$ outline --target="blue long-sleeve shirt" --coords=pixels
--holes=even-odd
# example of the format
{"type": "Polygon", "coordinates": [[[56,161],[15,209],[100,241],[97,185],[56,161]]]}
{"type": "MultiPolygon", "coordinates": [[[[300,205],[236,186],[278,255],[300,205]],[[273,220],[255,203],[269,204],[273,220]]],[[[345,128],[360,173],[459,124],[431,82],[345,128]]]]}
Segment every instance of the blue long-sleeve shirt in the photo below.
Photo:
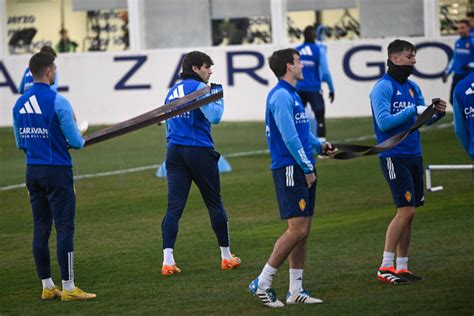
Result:
{"type": "MultiPolygon", "coordinates": [[[[370,95],[371,106],[372,110],[374,129],[379,143],[401,132],[408,130],[415,123],[417,113],[416,106],[425,104],[424,98],[418,85],[410,80],[402,84],[393,79],[390,75],[386,74],[377,81],[370,95]]],[[[416,131],[409,135],[399,144],[395,147],[380,154],[379,157],[404,156],[421,156],[421,148],[419,132],[416,131]]],[[[437,113],[426,125],[432,124],[444,116],[444,113],[437,113]]]]}
{"type": "MultiPolygon", "coordinates": [[[[198,147],[214,147],[213,140],[211,134],[211,124],[218,124],[222,118],[224,107],[224,100],[222,99],[210,103],[200,108],[177,116],[166,121],[167,129],[167,142],[168,146],[179,145],[198,147]]],[[[177,83],[171,88],[166,97],[165,103],[169,103],[175,99],[179,98],[205,87],[205,83],[194,79],[186,79],[177,83]]],[[[211,90],[211,93],[215,93],[223,87],[219,86],[211,90]]],[[[203,98],[208,96],[209,94],[202,97],[203,98]]]]}
{"type": "Polygon", "coordinates": [[[49,165],[72,166],[72,162],[68,150],[68,146],[76,149],[82,148],[85,142],[81,135],[75,122],[72,108],[67,99],[51,90],[49,85],[42,83],[35,83],[32,87],[25,92],[17,101],[12,111],[13,115],[13,126],[16,144],[18,148],[26,151],[26,164],[31,165],[49,165]]]}
{"type": "Polygon", "coordinates": [[[290,165],[298,165],[307,174],[314,171],[314,167],[313,147],[319,154],[321,151],[321,144],[317,139],[310,131],[309,122],[307,117],[301,100],[293,86],[283,80],[279,80],[277,84],[270,92],[267,98],[266,111],[266,134],[272,160],[271,169],[274,170],[290,165]]]}
{"type": "Polygon", "coordinates": [[[453,103],[454,126],[456,135],[459,140],[473,161],[474,159],[474,73],[472,73],[467,77],[465,78],[456,85],[453,95],[453,103]]]}
{"type": "Polygon", "coordinates": [[[322,82],[326,82],[328,85],[330,93],[335,91],[334,86],[328,64],[327,59],[327,47],[326,45],[322,43],[318,43],[317,46],[319,47],[320,57],[320,77],[322,82]]]}
{"type": "MultiPolygon", "coordinates": [[[[27,90],[32,87],[34,83],[34,79],[30,70],[27,66],[23,75],[19,86],[19,90],[20,94],[22,94],[27,90]]],[[[56,72],[56,76],[55,79],[54,84],[50,86],[51,90],[57,92],[58,86],[58,72],[56,72]]]]}
{"type": "Polygon", "coordinates": [[[474,39],[470,36],[465,37],[460,37],[455,43],[454,52],[452,58],[449,62],[447,67],[444,73],[449,76],[453,71],[455,75],[462,75],[467,74],[470,70],[471,66],[470,65],[474,60],[474,47],[473,49],[474,39]]]}

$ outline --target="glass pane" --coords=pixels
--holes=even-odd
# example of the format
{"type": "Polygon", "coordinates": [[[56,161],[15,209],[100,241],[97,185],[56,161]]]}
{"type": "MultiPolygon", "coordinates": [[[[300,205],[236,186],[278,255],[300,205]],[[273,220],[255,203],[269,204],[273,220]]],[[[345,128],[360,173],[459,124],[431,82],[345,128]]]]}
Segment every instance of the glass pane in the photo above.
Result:
{"type": "Polygon", "coordinates": [[[316,11],[298,11],[288,12],[287,16],[288,22],[288,39],[289,43],[298,43],[303,41],[303,30],[309,25],[315,26],[318,31],[317,34],[318,40],[358,39],[360,37],[359,8],[353,8],[351,9],[336,9],[316,11]]]}
{"type": "Polygon", "coordinates": [[[37,51],[45,45],[53,47],[59,52],[94,51],[115,51],[128,49],[128,15],[126,10],[75,11],[72,8],[72,0],[27,1],[23,0],[6,0],[7,28],[7,41],[10,54],[30,54],[37,51]]]}
{"type": "Polygon", "coordinates": [[[469,0],[439,0],[440,35],[457,35],[457,23],[458,21],[466,18],[466,13],[473,9],[469,0]]]}
{"type": "Polygon", "coordinates": [[[262,44],[268,44],[272,42],[271,33],[271,21],[269,16],[254,16],[256,17],[244,18],[216,19],[212,19],[212,45],[215,46],[237,45],[262,44]]]}

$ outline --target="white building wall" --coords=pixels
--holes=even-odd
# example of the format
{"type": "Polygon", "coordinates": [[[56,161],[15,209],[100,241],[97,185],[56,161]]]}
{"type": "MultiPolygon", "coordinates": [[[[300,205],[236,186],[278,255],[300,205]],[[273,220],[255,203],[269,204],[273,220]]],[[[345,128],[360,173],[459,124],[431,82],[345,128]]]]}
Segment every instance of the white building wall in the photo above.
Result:
{"type": "MultiPolygon", "coordinates": [[[[112,124],[129,118],[162,105],[170,82],[177,68],[181,57],[188,49],[164,49],[131,53],[84,53],[60,55],[58,61],[59,85],[68,87],[69,91],[63,93],[73,106],[79,120],[87,120],[92,124],[112,124]],[[121,89],[119,83],[139,60],[146,60],[128,79],[123,86],[127,87],[139,85],[138,89],[121,89]]],[[[223,119],[229,121],[264,120],[266,96],[276,80],[268,66],[267,59],[274,50],[282,47],[262,46],[194,48],[208,53],[214,59],[212,82],[223,84],[225,97],[225,111],[223,119]]],[[[336,92],[335,102],[327,105],[327,117],[339,117],[370,116],[371,112],[368,96],[380,72],[380,67],[386,63],[386,47],[392,39],[328,42],[328,57],[336,92]],[[349,53],[355,49],[362,49],[354,54],[348,60],[349,53]],[[374,78],[363,81],[361,77],[373,76],[374,78]]],[[[448,51],[453,46],[455,37],[434,39],[418,38],[408,38],[415,44],[429,43],[427,47],[418,50],[416,67],[419,72],[439,76],[431,80],[414,76],[410,77],[420,85],[428,103],[434,97],[448,98],[449,84],[443,84],[440,76],[448,61],[447,55],[442,48],[448,51]]],[[[7,56],[0,60],[0,126],[7,126],[12,124],[11,109],[19,95],[14,93],[6,76],[10,76],[14,85],[18,87],[23,71],[27,65],[29,56],[7,56]]]]}

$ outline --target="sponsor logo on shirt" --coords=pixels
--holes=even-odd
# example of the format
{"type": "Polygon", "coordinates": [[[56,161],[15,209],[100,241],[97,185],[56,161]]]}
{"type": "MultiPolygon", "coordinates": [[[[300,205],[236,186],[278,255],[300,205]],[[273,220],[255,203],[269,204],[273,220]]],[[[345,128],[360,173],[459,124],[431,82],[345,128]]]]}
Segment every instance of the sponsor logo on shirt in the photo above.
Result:
{"type": "Polygon", "coordinates": [[[191,118],[190,113],[191,112],[187,112],[182,114],[176,115],[177,116],[170,118],[173,119],[179,119],[177,118],[184,119],[189,119],[191,118]]]}
{"type": "Polygon", "coordinates": [[[474,83],[471,83],[471,87],[468,88],[465,92],[466,95],[469,95],[474,93],[474,90],[472,88],[474,87],[474,83]]]}
{"type": "Polygon", "coordinates": [[[305,46],[301,48],[299,52],[300,52],[300,55],[305,55],[312,56],[313,54],[311,48],[309,46],[305,46]]]}
{"type": "Polygon", "coordinates": [[[299,124],[308,123],[308,118],[305,112],[299,112],[295,114],[295,124],[299,124]]]}
{"type": "Polygon", "coordinates": [[[396,113],[406,108],[413,106],[415,106],[415,103],[408,101],[396,101],[394,102],[393,102],[392,106],[396,113]]]}
{"type": "Polygon", "coordinates": [[[19,133],[21,138],[48,138],[49,134],[47,128],[33,127],[23,127],[19,128],[19,133]]]}
{"type": "Polygon", "coordinates": [[[464,112],[466,119],[470,118],[474,118],[474,107],[470,106],[465,108],[464,107],[464,112]]]}
{"type": "Polygon", "coordinates": [[[35,96],[36,95],[32,95],[24,104],[24,106],[20,109],[19,113],[22,114],[36,114],[41,115],[42,113],[41,109],[39,105],[35,96]]]}

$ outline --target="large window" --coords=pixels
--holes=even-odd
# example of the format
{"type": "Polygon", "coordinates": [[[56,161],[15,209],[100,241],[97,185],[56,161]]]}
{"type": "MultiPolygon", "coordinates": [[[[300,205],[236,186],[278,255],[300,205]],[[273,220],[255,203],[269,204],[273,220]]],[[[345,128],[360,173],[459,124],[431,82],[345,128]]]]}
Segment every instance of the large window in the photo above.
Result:
{"type": "Polygon", "coordinates": [[[314,26],[318,30],[318,34],[319,39],[328,40],[351,39],[356,39],[360,37],[359,11],[356,7],[351,9],[335,9],[316,11],[298,11],[288,12],[287,16],[288,28],[288,39],[289,43],[298,43],[303,41],[303,30],[309,25],[314,26]]]}
{"type": "Polygon", "coordinates": [[[9,54],[19,54],[35,52],[45,45],[51,46],[60,52],[99,51],[114,51],[128,49],[128,15],[126,10],[120,9],[92,11],[73,11],[72,0],[38,0],[34,1],[18,0],[6,0],[7,28],[7,42],[9,54]]]}
{"type": "Polygon", "coordinates": [[[271,29],[270,25],[271,21],[269,16],[257,16],[253,17],[243,18],[212,19],[212,46],[236,45],[257,44],[268,44],[272,42],[271,29]]]}
{"type": "Polygon", "coordinates": [[[440,32],[441,35],[457,35],[457,23],[458,21],[466,18],[466,13],[474,9],[472,1],[466,0],[439,0],[439,10],[440,32]]]}

